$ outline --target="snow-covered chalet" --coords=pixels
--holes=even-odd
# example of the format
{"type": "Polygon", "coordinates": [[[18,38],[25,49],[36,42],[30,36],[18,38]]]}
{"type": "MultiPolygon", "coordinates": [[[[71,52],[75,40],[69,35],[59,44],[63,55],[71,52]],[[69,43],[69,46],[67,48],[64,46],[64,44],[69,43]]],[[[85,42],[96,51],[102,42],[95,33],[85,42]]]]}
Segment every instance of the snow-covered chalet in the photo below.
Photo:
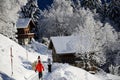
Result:
{"type": "Polygon", "coordinates": [[[62,36],[58,37],[52,37],[50,38],[49,49],[53,50],[52,51],[53,62],[57,62],[66,63],[74,64],[75,58],[75,52],[76,52],[73,46],[72,45],[74,41],[72,41],[72,38],[74,37],[68,36],[62,36]]]}
{"type": "Polygon", "coordinates": [[[30,43],[31,39],[35,37],[34,36],[33,30],[35,29],[32,29],[36,27],[35,26],[31,19],[29,18],[19,18],[16,24],[17,30],[17,35],[18,43],[22,45],[26,45],[26,44],[30,43]]]}

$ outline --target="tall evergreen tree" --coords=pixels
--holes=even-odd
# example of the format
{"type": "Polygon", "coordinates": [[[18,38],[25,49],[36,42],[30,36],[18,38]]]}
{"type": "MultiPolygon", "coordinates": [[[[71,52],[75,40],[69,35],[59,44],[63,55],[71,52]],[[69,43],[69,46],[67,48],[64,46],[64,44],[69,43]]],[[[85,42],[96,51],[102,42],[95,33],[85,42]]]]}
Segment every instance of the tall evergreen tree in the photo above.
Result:
{"type": "Polygon", "coordinates": [[[23,15],[23,17],[27,17],[31,18],[33,13],[33,11],[34,13],[37,6],[35,2],[37,0],[28,0],[28,3],[24,6],[21,8],[23,15]]]}
{"type": "Polygon", "coordinates": [[[23,15],[24,16],[21,16],[27,18],[25,17],[29,18],[33,18],[31,19],[36,23],[37,23],[40,16],[40,9],[39,9],[37,4],[37,0],[28,0],[28,3],[24,6],[21,8],[21,11],[23,15]]]}
{"type": "Polygon", "coordinates": [[[99,11],[99,13],[102,19],[101,20],[102,24],[103,22],[103,28],[105,25],[106,21],[105,20],[107,17],[107,12],[108,6],[109,2],[108,4],[105,0],[101,7],[99,11]]]}
{"type": "Polygon", "coordinates": [[[99,9],[101,5],[100,6],[101,2],[100,0],[81,0],[81,6],[85,7],[85,9],[88,8],[91,10],[96,9],[98,10],[99,9]]]}
{"type": "MultiPolygon", "coordinates": [[[[119,25],[120,25],[120,0],[111,0],[110,4],[109,4],[107,12],[107,16],[111,19],[116,23],[119,25]]],[[[120,28],[119,27],[119,29],[120,29],[120,28]]]]}

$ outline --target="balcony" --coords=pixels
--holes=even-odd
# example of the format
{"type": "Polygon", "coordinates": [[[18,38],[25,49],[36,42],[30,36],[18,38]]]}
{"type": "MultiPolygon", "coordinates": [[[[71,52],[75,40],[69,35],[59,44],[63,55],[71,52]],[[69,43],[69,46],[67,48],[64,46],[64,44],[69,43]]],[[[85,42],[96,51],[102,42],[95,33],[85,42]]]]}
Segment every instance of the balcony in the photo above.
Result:
{"type": "Polygon", "coordinates": [[[18,40],[20,38],[33,38],[34,37],[34,33],[28,33],[26,34],[18,34],[18,38],[17,36],[18,40]]]}

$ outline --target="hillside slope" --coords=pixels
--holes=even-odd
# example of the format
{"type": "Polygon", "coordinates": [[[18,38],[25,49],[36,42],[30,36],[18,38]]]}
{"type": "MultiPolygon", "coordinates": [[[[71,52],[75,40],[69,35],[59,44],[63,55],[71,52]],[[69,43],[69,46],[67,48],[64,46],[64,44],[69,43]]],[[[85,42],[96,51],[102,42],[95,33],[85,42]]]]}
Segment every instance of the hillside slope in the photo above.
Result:
{"type": "Polygon", "coordinates": [[[25,80],[25,76],[26,77],[30,76],[33,72],[31,65],[31,63],[35,61],[36,59],[37,61],[37,57],[38,55],[42,56],[42,55],[35,52],[30,52],[26,50],[21,46],[8,38],[0,34],[0,77],[4,78],[2,79],[5,80],[6,80],[11,77],[14,79],[19,80],[25,80]],[[12,47],[13,62],[13,75],[11,75],[12,71],[11,66],[11,58],[10,54],[11,56],[11,52],[10,50],[12,47]],[[27,57],[28,54],[28,59],[27,57]]]}

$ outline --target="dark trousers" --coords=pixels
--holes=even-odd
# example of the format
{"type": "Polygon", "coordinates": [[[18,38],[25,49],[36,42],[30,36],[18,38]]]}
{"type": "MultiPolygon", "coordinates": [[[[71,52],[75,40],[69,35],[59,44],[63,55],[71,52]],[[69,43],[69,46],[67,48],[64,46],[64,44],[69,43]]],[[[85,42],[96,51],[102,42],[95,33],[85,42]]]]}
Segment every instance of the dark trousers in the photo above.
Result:
{"type": "Polygon", "coordinates": [[[42,72],[39,72],[38,75],[39,79],[43,78],[42,77],[42,72]]]}
{"type": "Polygon", "coordinates": [[[48,72],[51,72],[51,65],[48,65],[48,72]]]}

